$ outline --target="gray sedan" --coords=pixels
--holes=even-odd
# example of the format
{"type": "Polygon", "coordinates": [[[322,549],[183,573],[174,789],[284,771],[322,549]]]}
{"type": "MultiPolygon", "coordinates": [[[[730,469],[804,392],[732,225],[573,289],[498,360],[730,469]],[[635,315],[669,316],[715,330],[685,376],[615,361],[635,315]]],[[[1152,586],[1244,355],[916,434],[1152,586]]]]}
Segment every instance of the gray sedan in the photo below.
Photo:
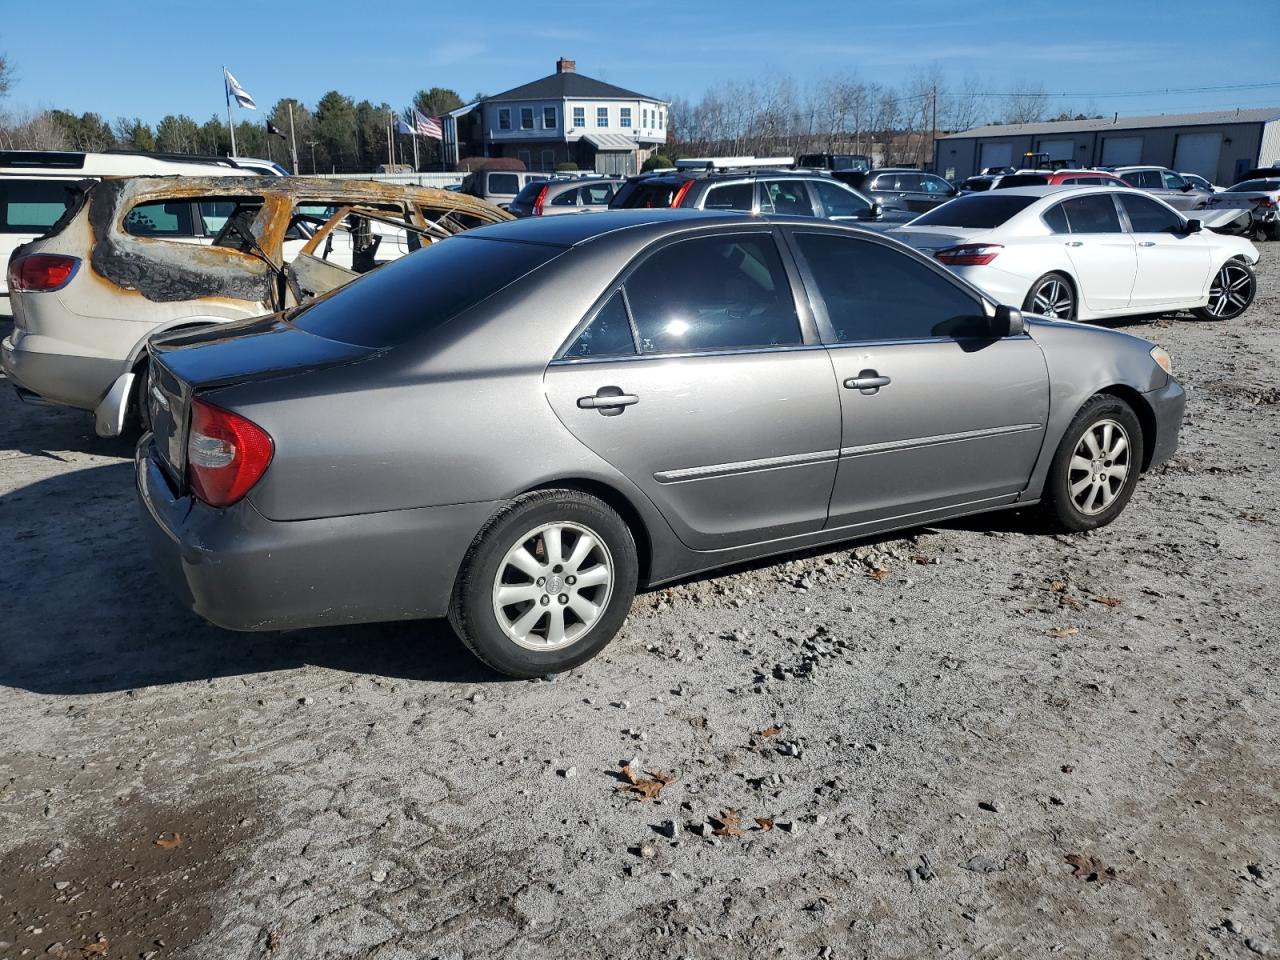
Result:
{"type": "Polygon", "coordinates": [[[1036,506],[1048,527],[1077,532],[1107,525],[1125,507],[1142,472],[1170,457],[1177,443],[1185,397],[1162,350],[1126,333],[1034,318],[995,304],[932,260],[878,234],[811,219],[649,210],[509,222],[444,240],[283,315],[154,340],[149,393],[154,431],[139,444],[135,472],[145,525],[160,565],[186,603],[213,623],[240,630],[447,616],[470,649],[499,672],[528,677],[571,668],[598,653],[620,628],[636,590],[743,561],[986,511],[1036,506]]]}

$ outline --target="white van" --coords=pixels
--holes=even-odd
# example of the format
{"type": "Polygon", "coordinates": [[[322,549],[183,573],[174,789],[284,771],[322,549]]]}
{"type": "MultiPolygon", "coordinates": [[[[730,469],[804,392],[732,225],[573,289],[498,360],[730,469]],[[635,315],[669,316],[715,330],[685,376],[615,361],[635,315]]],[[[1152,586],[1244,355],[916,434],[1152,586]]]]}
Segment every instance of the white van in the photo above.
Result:
{"type": "MultiPolygon", "coordinates": [[[[73,203],[77,182],[108,177],[155,175],[245,176],[257,174],[258,170],[240,166],[232,159],[124,151],[101,153],[53,151],[11,150],[0,152],[0,264],[7,264],[14,249],[44,234],[73,203]]],[[[0,317],[12,316],[6,272],[0,280],[0,317]]]]}

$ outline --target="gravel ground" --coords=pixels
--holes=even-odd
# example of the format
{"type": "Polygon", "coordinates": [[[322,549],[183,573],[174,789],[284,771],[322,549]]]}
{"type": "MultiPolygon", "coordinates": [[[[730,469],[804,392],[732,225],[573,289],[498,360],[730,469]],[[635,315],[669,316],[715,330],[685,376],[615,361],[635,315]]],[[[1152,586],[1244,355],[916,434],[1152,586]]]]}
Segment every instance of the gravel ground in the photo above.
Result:
{"type": "Polygon", "coordinates": [[[1260,266],[1261,298],[1245,319],[1222,325],[1171,317],[1121,325],[1168,348],[1191,397],[1181,453],[1144,481],[1115,525],[1083,537],[1044,537],[1003,514],[747,568],[639,596],[623,633],[599,660],[553,681],[508,682],[484,671],[436,621],[246,637],[210,628],[169,601],[152,572],[135,521],[128,447],[94,438],[88,416],[22,407],[0,390],[0,590],[6,601],[0,631],[0,958],[40,955],[166,958],[683,957],[1250,957],[1280,954],[1280,684],[1274,659],[1279,566],[1280,257],[1260,266]]]}

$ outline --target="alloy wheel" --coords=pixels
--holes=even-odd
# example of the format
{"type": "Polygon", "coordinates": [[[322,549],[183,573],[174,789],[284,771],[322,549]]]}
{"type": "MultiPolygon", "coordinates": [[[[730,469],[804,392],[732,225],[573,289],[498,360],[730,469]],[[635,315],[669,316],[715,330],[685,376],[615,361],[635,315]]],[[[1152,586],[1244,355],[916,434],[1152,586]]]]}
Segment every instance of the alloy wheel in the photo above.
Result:
{"type": "Polygon", "coordinates": [[[1077,445],[1069,464],[1068,481],[1070,495],[1075,506],[1083,514],[1093,516],[1103,512],[1114,502],[1124,488],[1132,466],[1128,433],[1120,423],[1111,419],[1103,419],[1092,424],[1085,432],[1077,445]]]}
{"type": "Polygon", "coordinates": [[[584,525],[567,521],[540,525],[520,538],[505,555],[498,568],[493,588],[493,607],[499,626],[510,639],[520,647],[541,652],[560,649],[575,643],[595,625],[608,606],[614,583],[614,561],[602,537],[584,525]]]}
{"type": "Polygon", "coordinates": [[[1243,312],[1249,305],[1253,279],[1248,269],[1237,261],[1228,261],[1219,271],[1210,288],[1208,307],[1209,312],[1212,316],[1222,319],[1231,319],[1243,312]]]}
{"type": "Polygon", "coordinates": [[[1060,278],[1050,277],[1038,286],[1032,296],[1032,312],[1054,319],[1072,319],[1074,300],[1070,286],[1060,278]]]}

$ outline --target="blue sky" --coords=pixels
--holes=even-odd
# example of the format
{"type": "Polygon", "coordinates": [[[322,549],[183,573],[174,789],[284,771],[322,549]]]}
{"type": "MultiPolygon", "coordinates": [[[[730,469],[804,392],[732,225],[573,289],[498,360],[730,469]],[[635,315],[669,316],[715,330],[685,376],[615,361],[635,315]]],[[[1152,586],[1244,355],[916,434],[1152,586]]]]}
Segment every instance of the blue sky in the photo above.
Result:
{"type": "Polygon", "coordinates": [[[1232,29],[1232,24],[1258,24],[1258,2],[1169,0],[1144,4],[1075,0],[1068,4],[820,0],[692,0],[686,3],[570,1],[545,3],[298,0],[266,4],[181,0],[60,0],[53,6],[23,0],[0,0],[0,46],[18,73],[8,107],[54,107],[155,121],[167,113],[185,112],[200,120],[224,109],[219,65],[225,63],[264,109],[285,95],[313,104],[328,89],[401,108],[419,87],[450,86],[467,99],[479,90],[491,94],[548,74],[561,54],[577,60],[580,72],[652,95],[695,97],[718,82],[787,73],[801,86],[838,72],[888,84],[902,83],[919,67],[937,64],[949,77],[978,76],[984,89],[999,92],[1028,80],[1074,94],[1066,103],[1100,113],[1136,114],[1280,105],[1280,74],[1275,57],[1276,26],[1267,17],[1265,29],[1232,29]],[[1117,97],[1114,93],[1277,82],[1263,89],[1117,97]],[[1209,33],[1226,39],[1208,44],[1209,33]]]}

